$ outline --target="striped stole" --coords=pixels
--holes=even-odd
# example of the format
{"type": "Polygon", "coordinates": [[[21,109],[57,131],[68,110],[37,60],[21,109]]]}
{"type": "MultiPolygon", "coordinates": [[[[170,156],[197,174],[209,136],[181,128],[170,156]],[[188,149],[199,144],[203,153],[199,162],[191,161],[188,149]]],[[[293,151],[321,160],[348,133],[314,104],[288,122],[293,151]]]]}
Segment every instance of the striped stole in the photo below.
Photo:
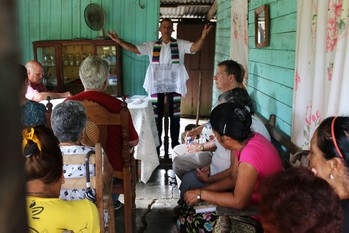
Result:
{"type": "MultiPolygon", "coordinates": [[[[171,64],[179,64],[179,53],[177,40],[171,37],[170,43],[171,55],[171,64]]],[[[160,60],[160,54],[162,43],[162,38],[160,38],[157,42],[156,40],[153,50],[152,63],[159,64],[160,60]]]]}

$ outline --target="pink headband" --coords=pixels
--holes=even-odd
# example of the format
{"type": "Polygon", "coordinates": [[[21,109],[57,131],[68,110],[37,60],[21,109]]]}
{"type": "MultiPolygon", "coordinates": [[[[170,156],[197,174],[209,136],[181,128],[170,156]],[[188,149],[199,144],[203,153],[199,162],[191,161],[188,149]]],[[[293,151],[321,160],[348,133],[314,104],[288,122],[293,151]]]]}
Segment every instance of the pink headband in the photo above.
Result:
{"type": "Polygon", "coordinates": [[[344,159],[344,158],[337,144],[337,143],[334,132],[334,127],[335,121],[337,117],[334,117],[331,124],[331,133],[332,137],[336,150],[340,156],[343,161],[344,159]]]}

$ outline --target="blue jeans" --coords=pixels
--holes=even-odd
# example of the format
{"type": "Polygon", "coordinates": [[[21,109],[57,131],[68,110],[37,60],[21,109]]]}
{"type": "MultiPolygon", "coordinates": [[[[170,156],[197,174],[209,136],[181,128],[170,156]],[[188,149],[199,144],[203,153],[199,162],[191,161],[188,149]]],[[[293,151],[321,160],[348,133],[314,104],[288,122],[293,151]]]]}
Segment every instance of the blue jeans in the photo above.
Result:
{"type": "Polygon", "coordinates": [[[181,184],[179,188],[180,192],[180,198],[178,202],[178,204],[184,204],[184,193],[189,190],[195,189],[202,188],[208,185],[208,183],[202,182],[197,178],[195,169],[192,171],[187,173],[183,176],[181,184]]]}

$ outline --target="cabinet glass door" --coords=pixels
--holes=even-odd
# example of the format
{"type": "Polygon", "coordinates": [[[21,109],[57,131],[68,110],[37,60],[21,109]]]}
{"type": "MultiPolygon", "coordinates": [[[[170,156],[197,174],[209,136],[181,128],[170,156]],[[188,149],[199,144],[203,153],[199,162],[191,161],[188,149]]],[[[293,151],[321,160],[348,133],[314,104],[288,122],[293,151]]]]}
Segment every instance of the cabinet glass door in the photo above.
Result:
{"type": "Polygon", "coordinates": [[[38,47],[36,51],[37,51],[37,61],[41,63],[43,67],[43,69],[44,75],[42,80],[43,84],[48,88],[46,89],[53,91],[53,90],[57,90],[57,83],[56,62],[56,58],[55,47],[38,47]]]}
{"type": "Polygon", "coordinates": [[[82,61],[88,56],[92,56],[94,52],[93,45],[77,44],[72,45],[66,45],[62,46],[62,62],[63,70],[62,74],[63,74],[64,89],[69,91],[74,94],[78,93],[84,90],[81,81],[79,77],[79,67],[82,61]]]}
{"type": "Polygon", "coordinates": [[[114,45],[104,45],[102,46],[96,46],[96,55],[108,61],[110,66],[110,74],[108,78],[108,85],[106,89],[106,92],[114,96],[119,96],[120,94],[119,88],[118,85],[120,84],[118,74],[119,76],[119,70],[117,64],[117,59],[118,59],[116,51],[116,46],[114,45]]]}

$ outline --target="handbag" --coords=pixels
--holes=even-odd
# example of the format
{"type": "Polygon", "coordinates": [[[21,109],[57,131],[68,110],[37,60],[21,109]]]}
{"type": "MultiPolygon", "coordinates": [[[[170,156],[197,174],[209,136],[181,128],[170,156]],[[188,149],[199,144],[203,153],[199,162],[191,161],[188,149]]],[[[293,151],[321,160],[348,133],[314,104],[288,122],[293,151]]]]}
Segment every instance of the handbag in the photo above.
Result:
{"type": "Polygon", "coordinates": [[[217,233],[263,233],[263,229],[261,225],[261,223],[250,217],[238,216],[220,216],[214,228],[214,232],[217,233]]]}

